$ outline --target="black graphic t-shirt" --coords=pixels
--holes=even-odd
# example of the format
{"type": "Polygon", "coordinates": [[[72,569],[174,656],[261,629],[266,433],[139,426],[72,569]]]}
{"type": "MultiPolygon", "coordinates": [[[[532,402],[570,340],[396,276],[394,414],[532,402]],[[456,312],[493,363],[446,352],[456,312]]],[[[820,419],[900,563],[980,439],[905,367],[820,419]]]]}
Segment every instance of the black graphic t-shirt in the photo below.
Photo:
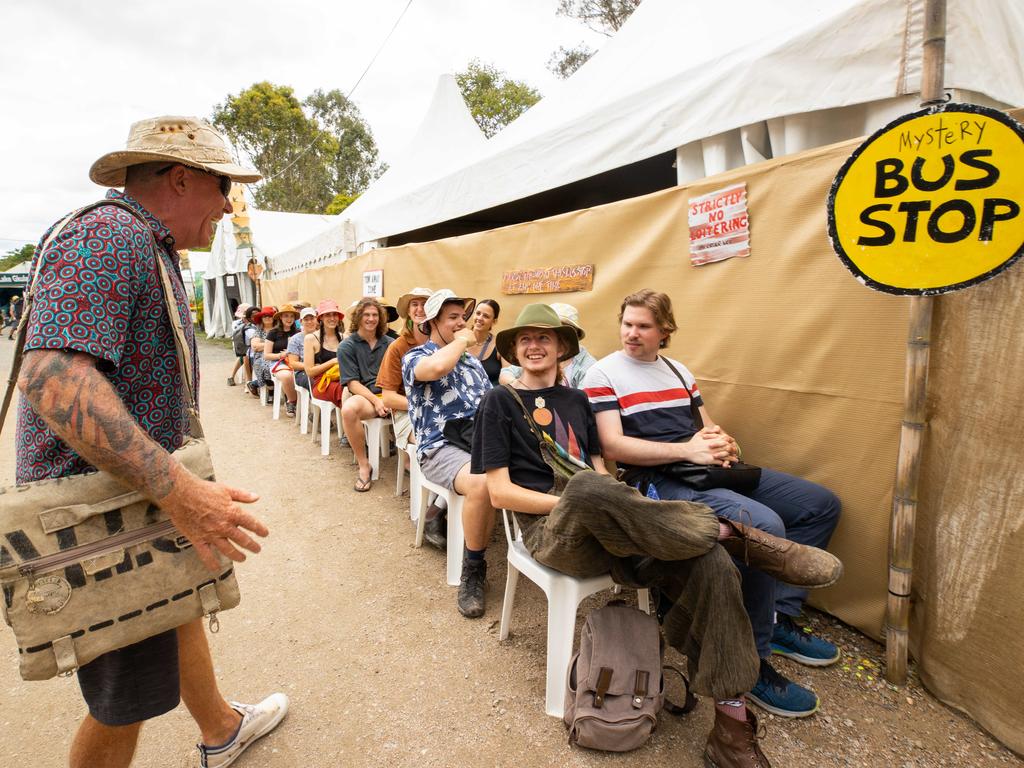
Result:
{"type": "MultiPolygon", "coordinates": [[[[520,407],[505,387],[499,386],[485,393],[476,412],[471,467],[471,473],[482,474],[491,469],[508,467],[511,480],[516,485],[541,492],[549,492],[554,482],[552,471],[542,459],[537,439],[532,432],[520,407]]],[[[516,389],[530,413],[539,407],[538,398],[543,399],[543,407],[552,414],[550,424],[540,425],[570,456],[591,465],[590,456],[600,454],[600,446],[595,419],[586,396],[581,390],[558,386],[536,390],[516,389]]]]}

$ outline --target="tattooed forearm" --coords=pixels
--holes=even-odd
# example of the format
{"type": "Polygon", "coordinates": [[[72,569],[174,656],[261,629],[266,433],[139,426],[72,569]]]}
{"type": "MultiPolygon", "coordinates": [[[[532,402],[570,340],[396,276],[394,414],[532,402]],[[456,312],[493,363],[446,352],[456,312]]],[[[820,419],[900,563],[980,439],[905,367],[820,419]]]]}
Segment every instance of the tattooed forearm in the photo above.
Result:
{"type": "Polygon", "coordinates": [[[95,358],[85,354],[54,350],[35,350],[26,354],[18,383],[19,389],[55,433],[91,464],[106,471],[155,500],[165,497],[172,489],[178,466],[176,461],[138,426],[107,379],[97,370],[95,358]]]}

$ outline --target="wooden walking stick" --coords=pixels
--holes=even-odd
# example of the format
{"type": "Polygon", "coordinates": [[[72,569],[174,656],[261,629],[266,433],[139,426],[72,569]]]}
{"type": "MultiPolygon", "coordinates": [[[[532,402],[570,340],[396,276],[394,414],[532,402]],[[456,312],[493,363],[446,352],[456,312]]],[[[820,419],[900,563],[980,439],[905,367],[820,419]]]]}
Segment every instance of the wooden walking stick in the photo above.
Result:
{"type": "MultiPolygon", "coordinates": [[[[910,600],[913,568],[913,550],[919,469],[926,414],[926,404],[933,298],[929,296],[910,297],[911,306],[906,357],[904,420],[901,429],[890,532],[888,593],[886,628],[886,680],[902,686],[907,678],[910,600]]],[[[943,101],[946,25],[946,0],[925,0],[921,90],[921,105],[926,106],[943,101]]]]}

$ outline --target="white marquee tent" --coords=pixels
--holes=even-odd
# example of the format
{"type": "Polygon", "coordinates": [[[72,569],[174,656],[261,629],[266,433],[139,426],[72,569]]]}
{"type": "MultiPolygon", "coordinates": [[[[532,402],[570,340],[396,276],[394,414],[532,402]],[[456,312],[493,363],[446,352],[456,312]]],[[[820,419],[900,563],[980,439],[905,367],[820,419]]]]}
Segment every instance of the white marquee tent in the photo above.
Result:
{"type": "Polygon", "coordinates": [[[255,259],[258,265],[265,268],[269,261],[306,239],[336,225],[339,217],[313,214],[290,213],[259,210],[249,207],[247,211],[253,246],[251,250],[237,247],[232,217],[224,217],[218,224],[204,275],[204,325],[208,337],[230,336],[233,317],[232,302],[255,304],[257,297],[255,286],[247,273],[249,258],[255,259]]]}
{"type": "Polygon", "coordinates": [[[279,277],[314,266],[322,266],[341,260],[358,249],[359,244],[366,244],[378,239],[382,231],[388,230],[394,203],[464,161],[464,157],[476,155],[485,147],[487,141],[466,107],[453,75],[445,74],[439,77],[431,102],[419,127],[405,150],[378,180],[338,217],[342,221],[271,261],[272,277],[279,277]]]}
{"type": "MultiPolygon", "coordinates": [[[[867,134],[897,115],[916,108],[919,88],[924,0],[777,0],[771,3],[686,0],[645,0],[620,31],[575,74],[488,142],[459,146],[457,157],[439,154],[447,160],[430,179],[411,174],[373,198],[374,205],[345,212],[352,223],[353,248],[509,203],[672,151],[681,183],[745,164],[867,134]]],[[[1024,3],[1001,0],[949,0],[945,83],[954,99],[996,106],[1024,105],[1024,3]]],[[[279,276],[324,263],[325,251],[312,243],[272,265],[279,276]]]]}

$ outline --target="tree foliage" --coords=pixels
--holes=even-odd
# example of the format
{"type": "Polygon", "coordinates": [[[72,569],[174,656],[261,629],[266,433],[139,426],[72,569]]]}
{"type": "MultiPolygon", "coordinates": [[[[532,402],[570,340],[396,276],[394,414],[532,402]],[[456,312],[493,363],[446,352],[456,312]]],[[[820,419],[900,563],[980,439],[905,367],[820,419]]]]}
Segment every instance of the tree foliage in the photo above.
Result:
{"type": "Polygon", "coordinates": [[[383,171],[371,130],[362,118],[356,106],[339,91],[315,91],[301,102],[290,87],[261,82],[227,98],[214,108],[213,121],[228,137],[236,148],[245,154],[265,178],[256,185],[254,196],[256,206],[263,209],[323,213],[337,194],[359,194],[383,171]]]}
{"type": "Polygon", "coordinates": [[[36,248],[35,244],[27,244],[19,248],[9,250],[3,257],[0,257],[0,272],[6,271],[21,263],[32,259],[36,248]]]}
{"type": "Polygon", "coordinates": [[[338,193],[323,212],[328,215],[335,215],[340,213],[352,204],[359,196],[359,194],[338,193]]]}
{"type": "MultiPolygon", "coordinates": [[[[559,0],[556,14],[579,20],[590,29],[603,35],[610,36],[620,28],[639,5],[642,0],[559,0]]],[[[547,69],[562,79],[569,77],[596,52],[583,42],[571,48],[561,47],[552,54],[547,63],[547,69]]]]}
{"type": "Polygon", "coordinates": [[[493,66],[474,58],[463,72],[456,73],[455,78],[464,99],[472,115],[484,134],[490,138],[540,100],[542,94],[525,83],[508,78],[505,73],[493,66]]]}

